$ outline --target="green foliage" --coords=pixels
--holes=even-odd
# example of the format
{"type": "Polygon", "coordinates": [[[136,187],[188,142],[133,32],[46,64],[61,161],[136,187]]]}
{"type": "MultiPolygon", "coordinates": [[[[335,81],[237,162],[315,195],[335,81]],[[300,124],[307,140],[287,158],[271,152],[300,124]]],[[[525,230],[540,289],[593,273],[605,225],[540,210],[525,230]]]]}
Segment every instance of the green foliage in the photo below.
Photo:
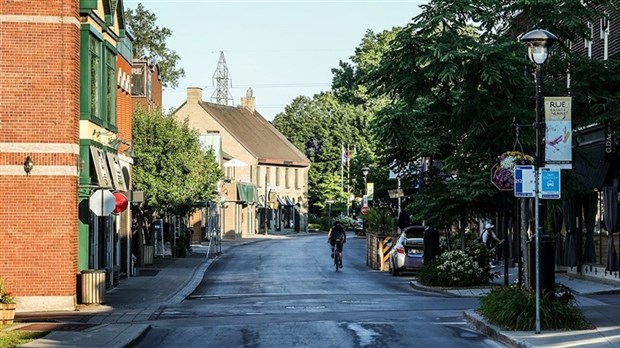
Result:
{"type": "Polygon", "coordinates": [[[11,304],[15,303],[12,294],[8,290],[2,278],[0,278],[0,303],[3,304],[11,304]]]}
{"type": "MultiPolygon", "coordinates": [[[[536,314],[536,297],[534,292],[515,285],[494,288],[490,293],[480,299],[479,313],[491,323],[508,330],[525,331],[535,330],[536,314]]],[[[573,330],[586,329],[592,327],[584,319],[579,309],[574,305],[573,301],[565,302],[557,301],[542,295],[540,305],[540,312],[541,328],[545,330],[573,330]]]]}
{"type": "Polygon", "coordinates": [[[133,141],[136,165],[134,166],[133,187],[146,193],[145,210],[149,212],[151,216],[168,214],[175,215],[184,215],[192,211],[197,201],[210,199],[217,188],[217,183],[222,174],[221,170],[212,152],[203,152],[200,145],[198,133],[188,128],[187,123],[179,124],[174,118],[164,115],[159,110],[149,111],[138,109],[133,116],[133,141]]]}
{"type": "Polygon", "coordinates": [[[50,332],[44,331],[34,331],[12,330],[0,330],[0,348],[9,348],[21,346],[27,344],[27,343],[40,338],[44,336],[50,332]]]}
{"type": "Polygon", "coordinates": [[[430,263],[425,264],[419,273],[419,279],[422,284],[432,286],[446,286],[453,287],[486,285],[491,280],[499,276],[497,272],[492,272],[490,266],[492,260],[494,255],[495,249],[489,249],[477,240],[477,234],[469,230],[458,233],[452,232],[441,237],[440,240],[440,250],[442,254],[430,263]],[[463,237],[465,241],[463,244],[463,237]]]}
{"type": "Polygon", "coordinates": [[[393,215],[393,213],[390,208],[372,207],[368,209],[368,214],[361,217],[364,219],[364,223],[366,227],[366,232],[372,232],[380,234],[393,234],[394,231],[396,231],[396,219],[393,215]]]}
{"type": "Polygon", "coordinates": [[[285,112],[275,116],[273,123],[276,128],[313,162],[309,172],[309,184],[310,212],[316,214],[326,207],[324,201],[331,200],[346,203],[347,189],[359,196],[363,189],[363,176],[361,172],[361,168],[372,163],[374,150],[373,139],[368,129],[367,124],[371,114],[360,107],[341,103],[330,93],[322,93],[311,98],[305,97],[298,97],[290,105],[285,108],[285,112]],[[342,146],[348,146],[351,151],[355,149],[357,153],[352,158],[349,167],[342,168],[342,146]],[[341,174],[343,181],[341,185],[341,174]]]}
{"type": "Polygon", "coordinates": [[[487,284],[489,279],[489,273],[475,261],[473,257],[460,250],[454,250],[443,253],[431,262],[425,265],[420,272],[419,279],[422,284],[432,286],[458,287],[487,284]]]}
{"type": "Polygon", "coordinates": [[[156,26],[157,16],[149,11],[139,2],[135,11],[127,8],[125,12],[126,20],[132,32],[135,36],[133,43],[133,54],[135,59],[156,59],[160,68],[160,75],[163,87],[168,87],[177,88],[179,79],[185,76],[185,70],[177,66],[180,57],[177,53],[167,47],[166,40],[173,34],[169,28],[156,26]]]}

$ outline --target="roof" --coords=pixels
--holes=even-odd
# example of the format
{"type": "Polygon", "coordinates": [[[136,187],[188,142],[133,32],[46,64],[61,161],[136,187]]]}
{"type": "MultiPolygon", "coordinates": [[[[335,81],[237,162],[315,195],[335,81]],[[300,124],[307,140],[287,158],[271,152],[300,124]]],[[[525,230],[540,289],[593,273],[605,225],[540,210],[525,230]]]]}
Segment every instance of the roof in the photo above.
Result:
{"type": "Polygon", "coordinates": [[[289,165],[292,166],[309,166],[310,162],[306,156],[298,149],[268,121],[256,111],[253,112],[246,108],[216,104],[202,101],[200,105],[207,112],[241,144],[245,148],[257,159],[259,164],[289,165]]]}

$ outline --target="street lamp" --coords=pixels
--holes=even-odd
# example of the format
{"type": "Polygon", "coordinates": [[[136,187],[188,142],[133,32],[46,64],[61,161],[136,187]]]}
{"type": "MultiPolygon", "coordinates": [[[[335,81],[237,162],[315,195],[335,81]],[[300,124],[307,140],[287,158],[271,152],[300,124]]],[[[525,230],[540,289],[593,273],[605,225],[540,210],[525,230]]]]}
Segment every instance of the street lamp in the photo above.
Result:
{"type": "Polygon", "coordinates": [[[536,288],[536,329],[535,333],[540,333],[540,238],[542,235],[540,224],[540,211],[539,188],[538,184],[539,178],[539,171],[543,164],[544,151],[543,134],[545,128],[545,124],[542,120],[543,107],[542,92],[542,67],[549,55],[549,49],[557,39],[555,35],[543,29],[536,29],[526,33],[520,37],[520,41],[527,47],[529,59],[536,64],[536,120],[534,126],[536,130],[536,155],[535,178],[535,236],[536,288]]]}

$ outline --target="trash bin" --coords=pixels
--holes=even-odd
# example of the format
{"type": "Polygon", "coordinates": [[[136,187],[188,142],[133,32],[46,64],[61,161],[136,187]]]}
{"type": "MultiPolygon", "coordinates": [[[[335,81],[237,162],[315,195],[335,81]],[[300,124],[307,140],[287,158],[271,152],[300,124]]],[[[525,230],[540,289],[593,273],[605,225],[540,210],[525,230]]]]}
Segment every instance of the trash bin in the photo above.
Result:
{"type": "MultiPolygon", "coordinates": [[[[555,278],[555,244],[554,239],[549,236],[543,235],[540,241],[540,286],[541,294],[547,294],[547,296],[554,296],[555,278]]],[[[531,289],[536,289],[536,263],[535,240],[528,241],[529,246],[528,251],[529,269],[529,282],[531,289]]]]}
{"type": "Polygon", "coordinates": [[[147,244],[143,245],[143,251],[142,255],[143,259],[143,264],[145,265],[149,265],[153,264],[154,256],[154,245],[150,245],[147,244]]]}
{"type": "Polygon", "coordinates": [[[85,270],[81,272],[81,286],[82,304],[99,304],[104,303],[106,287],[106,270],[85,270]]]}

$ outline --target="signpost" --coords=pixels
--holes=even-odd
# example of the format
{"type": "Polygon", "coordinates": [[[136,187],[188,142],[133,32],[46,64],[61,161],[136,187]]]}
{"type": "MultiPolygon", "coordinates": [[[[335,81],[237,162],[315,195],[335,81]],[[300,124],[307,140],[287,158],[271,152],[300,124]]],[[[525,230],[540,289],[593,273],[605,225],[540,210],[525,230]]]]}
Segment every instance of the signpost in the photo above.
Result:
{"type": "Polygon", "coordinates": [[[108,216],[115,210],[116,206],[116,199],[114,195],[109,190],[103,189],[99,189],[92,194],[89,199],[89,208],[95,215],[100,216],[108,216]]]}
{"type": "Polygon", "coordinates": [[[514,196],[518,198],[531,198],[535,197],[535,169],[533,165],[523,165],[521,166],[516,166],[514,170],[514,196]]]}
{"type": "Polygon", "coordinates": [[[561,180],[560,169],[550,168],[544,167],[539,169],[539,190],[541,199],[560,199],[561,195],[561,180]]]}

